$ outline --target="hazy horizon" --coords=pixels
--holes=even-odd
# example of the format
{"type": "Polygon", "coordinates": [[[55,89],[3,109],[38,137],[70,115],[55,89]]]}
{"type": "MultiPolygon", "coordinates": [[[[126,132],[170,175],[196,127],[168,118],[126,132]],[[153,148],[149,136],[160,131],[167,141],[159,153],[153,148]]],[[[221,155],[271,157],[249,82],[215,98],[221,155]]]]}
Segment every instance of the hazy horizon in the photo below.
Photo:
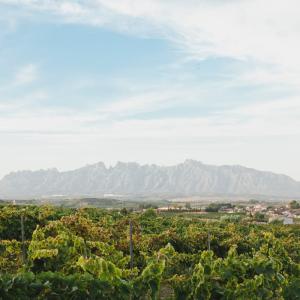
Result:
{"type": "Polygon", "coordinates": [[[279,1],[263,0],[225,1],[93,0],[89,1],[19,0],[0,0],[0,178],[12,171],[28,169],[32,170],[56,167],[60,170],[70,170],[100,161],[111,166],[118,161],[134,161],[144,164],[173,165],[190,158],[214,165],[240,165],[287,175],[300,182],[299,154],[300,150],[300,4],[297,0],[279,1]]]}

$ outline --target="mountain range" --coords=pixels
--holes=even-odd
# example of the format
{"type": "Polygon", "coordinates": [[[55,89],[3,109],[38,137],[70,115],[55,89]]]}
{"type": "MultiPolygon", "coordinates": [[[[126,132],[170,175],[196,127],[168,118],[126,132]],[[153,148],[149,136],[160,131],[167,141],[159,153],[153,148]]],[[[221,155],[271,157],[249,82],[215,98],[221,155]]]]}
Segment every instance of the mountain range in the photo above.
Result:
{"type": "Polygon", "coordinates": [[[101,162],[70,171],[61,172],[56,169],[52,169],[33,171],[23,171],[13,172],[5,176],[0,182],[0,197],[5,199],[16,198],[44,197],[58,195],[69,197],[82,196],[102,196],[107,194],[116,195],[149,196],[153,195],[172,196],[229,195],[259,195],[283,197],[300,197],[300,183],[285,175],[272,173],[239,166],[219,166],[207,165],[195,160],[188,160],[175,166],[141,165],[137,163],[128,163],[118,162],[115,166],[107,167],[101,162]]]}

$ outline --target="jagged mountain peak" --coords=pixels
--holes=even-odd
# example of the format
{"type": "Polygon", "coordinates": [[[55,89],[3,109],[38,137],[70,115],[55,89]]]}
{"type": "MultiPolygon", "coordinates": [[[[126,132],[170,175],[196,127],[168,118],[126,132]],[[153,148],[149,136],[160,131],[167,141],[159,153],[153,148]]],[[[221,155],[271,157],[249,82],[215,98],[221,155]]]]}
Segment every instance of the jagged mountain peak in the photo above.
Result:
{"type": "Polygon", "coordinates": [[[180,164],[166,167],[155,165],[141,165],[135,162],[119,162],[113,166],[107,167],[101,162],[70,171],[60,172],[56,169],[12,172],[0,181],[0,197],[4,198],[21,197],[38,197],[48,195],[63,195],[70,196],[116,194],[137,195],[183,195],[187,196],[209,194],[260,195],[300,197],[300,183],[285,175],[262,171],[236,165],[232,166],[226,165],[221,166],[207,165],[199,161],[189,159],[180,164]]]}

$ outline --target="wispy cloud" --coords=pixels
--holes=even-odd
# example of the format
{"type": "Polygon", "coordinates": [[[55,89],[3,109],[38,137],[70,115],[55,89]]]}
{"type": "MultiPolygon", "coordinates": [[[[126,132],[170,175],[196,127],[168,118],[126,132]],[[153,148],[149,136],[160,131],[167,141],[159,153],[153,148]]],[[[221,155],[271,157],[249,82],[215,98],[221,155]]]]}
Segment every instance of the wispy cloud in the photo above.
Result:
{"type": "Polygon", "coordinates": [[[72,135],[85,134],[90,134],[102,137],[119,139],[120,138],[164,138],[171,137],[181,139],[187,137],[201,138],[206,137],[250,137],[287,135],[300,135],[300,104],[297,98],[291,98],[269,103],[261,103],[242,105],[234,109],[228,109],[218,113],[216,112],[208,116],[187,118],[183,116],[177,117],[154,118],[145,120],[137,117],[133,119],[127,118],[118,120],[120,113],[126,111],[125,107],[131,107],[131,102],[124,102],[121,112],[112,105],[111,109],[100,107],[96,110],[88,110],[83,112],[75,111],[71,109],[60,109],[38,108],[30,109],[30,106],[24,107],[7,106],[0,107],[0,111],[5,112],[0,118],[0,123],[1,133],[10,133],[8,132],[38,134],[68,134],[72,135]],[[101,113],[101,111],[109,112],[109,118],[101,113]]]}
{"type": "MultiPolygon", "coordinates": [[[[132,153],[137,157],[144,153],[144,157],[150,156],[157,148],[164,147],[163,140],[172,139],[172,146],[165,151],[164,157],[168,159],[169,155],[188,155],[192,153],[201,155],[207,146],[207,157],[213,153],[217,156],[221,150],[230,153],[232,160],[243,155],[252,157],[249,149],[256,151],[251,142],[245,143],[244,154],[229,143],[225,145],[222,139],[243,140],[258,139],[263,142],[265,137],[293,137],[288,144],[299,150],[300,120],[300,55],[300,5],[298,0],[243,0],[239,1],[153,0],[60,0],[0,0],[0,5],[12,8],[9,19],[14,25],[25,20],[37,20],[41,22],[70,23],[104,27],[127,34],[165,39],[179,53],[180,60],[167,70],[169,76],[166,82],[160,79],[156,83],[134,82],[134,89],[117,96],[111,101],[103,103],[99,100],[93,107],[80,110],[73,107],[44,107],[34,104],[34,98],[38,101],[49,94],[45,92],[31,91],[21,97],[12,99],[0,94],[0,133],[23,136],[23,145],[34,136],[44,136],[34,140],[38,147],[45,145],[58,148],[57,153],[65,153],[64,159],[75,149],[80,149],[74,161],[85,151],[90,151],[91,145],[95,145],[95,154],[99,149],[108,148],[105,157],[109,158],[114,148],[116,158],[120,153],[120,149],[127,148],[128,158],[132,153]],[[216,75],[207,86],[203,85],[198,78],[179,80],[187,74],[182,71],[186,65],[213,58],[228,59],[232,64],[226,79],[220,83],[216,75]],[[285,88],[289,91],[285,96],[255,95],[246,103],[242,98],[233,105],[223,105],[223,87],[241,86],[252,87],[260,85],[266,88],[285,88]],[[176,116],[166,115],[162,117],[153,115],[147,119],[142,118],[141,114],[175,108],[179,111],[183,107],[198,110],[198,114],[188,117],[183,113],[176,116]],[[201,103],[211,101],[210,92],[219,91],[214,110],[201,114],[201,103]],[[205,139],[212,138],[219,147],[210,147],[205,143],[193,144],[190,140],[205,139]],[[112,146],[124,139],[132,141],[119,147],[112,146]],[[138,141],[143,141],[147,147],[142,146],[138,141]],[[84,143],[89,150],[82,150],[84,143]],[[181,153],[179,147],[185,148],[181,153]],[[178,153],[172,147],[177,147],[178,153]]],[[[34,63],[26,64],[17,71],[9,88],[32,86],[40,77],[39,67],[34,63]]],[[[290,159],[291,171],[294,164],[292,160],[299,156],[288,155],[293,147],[285,147],[279,138],[265,147],[265,158],[276,159],[276,148],[285,151],[284,159],[290,159]]],[[[69,98],[65,85],[61,95],[69,98]]],[[[90,84],[88,79],[79,88],[90,84]]]]}
{"type": "Polygon", "coordinates": [[[135,0],[107,0],[75,1],[31,0],[7,1],[1,0],[0,3],[22,6],[33,13],[44,12],[61,16],[62,20],[69,22],[77,22],[101,26],[106,26],[132,33],[141,34],[150,32],[168,39],[188,56],[194,59],[201,59],[214,56],[223,57],[228,57],[240,60],[249,60],[256,64],[274,64],[280,68],[277,72],[295,72],[300,73],[300,60],[299,56],[300,46],[299,36],[300,32],[300,21],[299,17],[300,9],[299,1],[293,0],[288,0],[284,2],[277,0],[226,1],[183,1],[135,0]]]}
{"type": "Polygon", "coordinates": [[[28,64],[26,65],[21,67],[17,72],[15,78],[15,85],[23,85],[30,84],[37,80],[38,78],[38,73],[37,66],[33,64],[28,64]]]}

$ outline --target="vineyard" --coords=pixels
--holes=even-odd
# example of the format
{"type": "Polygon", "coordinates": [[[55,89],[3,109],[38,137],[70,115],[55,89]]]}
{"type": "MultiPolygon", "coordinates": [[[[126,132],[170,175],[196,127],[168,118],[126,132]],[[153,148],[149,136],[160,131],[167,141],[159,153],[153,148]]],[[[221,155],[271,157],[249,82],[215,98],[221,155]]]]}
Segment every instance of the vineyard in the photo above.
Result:
{"type": "Polygon", "coordinates": [[[238,218],[225,218],[212,222],[194,216],[170,215],[162,215],[151,209],[140,212],[129,212],[125,210],[106,210],[94,208],[75,209],[45,206],[14,206],[8,205],[0,207],[0,299],[126,299],[130,300],[145,299],[268,299],[300,299],[300,225],[264,224],[257,224],[238,218]]]}

